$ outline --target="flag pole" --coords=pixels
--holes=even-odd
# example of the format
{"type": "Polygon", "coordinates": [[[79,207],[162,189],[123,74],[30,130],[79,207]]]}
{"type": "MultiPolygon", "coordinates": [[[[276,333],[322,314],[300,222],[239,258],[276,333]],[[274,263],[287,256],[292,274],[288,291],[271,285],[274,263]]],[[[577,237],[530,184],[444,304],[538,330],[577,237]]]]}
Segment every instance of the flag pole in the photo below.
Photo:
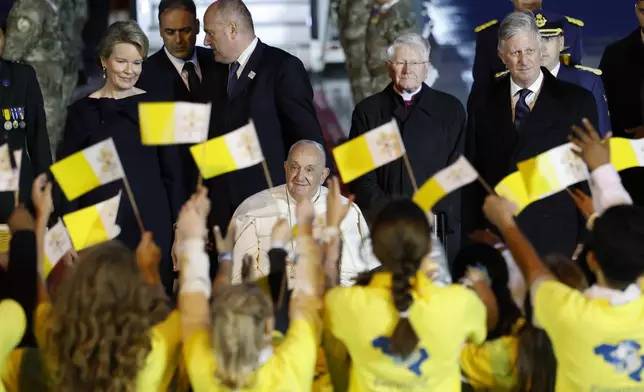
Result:
{"type": "Polygon", "coordinates": [[[146,231],[145,230],[139,210],[134,198],[129,182],[125,173],[123,173],[122,179],[129,199],[142,234],[146,231]]]}
{"type": "Polygon", "coordinates": [[[265,159],[261,161],[262,165],[262,166],[267,183],[269,189],[271,189],[273,188],[273,184],[268,167],[266,162],[265,159]]]}
{"type": "MultiPolygon", "coordinates": [[[[203,181],[204,179],[199,168],[197,166],[198,172],[197,192],[203,185],[203,181]]],[[[204,165],[207,154],[206,153],[207,140],[206,140],[203,145],[202,152],[202,159],[201,161],[204,165]]]]}
{"type": "Polygon", "coordinates": [[[414,193],[418,191],[418,188],[416,180],[412,170],[412,168],[407,155],[406,152],[403,155],[404,162],[414,191],[414,193]]]}
{"type": "Polygon", "coordinates": [[[484,179],[479,175],[477,178],[479,181],[490,195],[496,195],[496,193],[484,179]]]}

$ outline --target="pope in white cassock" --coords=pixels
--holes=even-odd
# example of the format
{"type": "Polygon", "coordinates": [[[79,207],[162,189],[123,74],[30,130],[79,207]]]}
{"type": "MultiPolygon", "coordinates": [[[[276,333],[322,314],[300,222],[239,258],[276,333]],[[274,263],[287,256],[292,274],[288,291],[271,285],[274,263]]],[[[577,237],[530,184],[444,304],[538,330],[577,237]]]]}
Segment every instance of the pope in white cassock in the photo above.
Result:
{"type": "MultiPolygon", "coordinates": [[[[315,141],[303,140],[292,145],[285,163],[286,177],[286,184],[262,191],[246,199],[236,210],[230,222],[236,225],[235,242],[233,252],[233,283],[241,283],[242,256],[249,254],[253,256],[252,280],[256,280],[269,274],[270,266],[268,252],[271,248],[271,233],[274,225],[280,217],[286,219],[293,228],[296,224],[295,217],[295,208],[297,201],[307,197],[312,200],[316,215],[314,226],[314,235],[318,238],[322,235],[325,223],[328,189],[323,186],[329,174],[329,170],[326,166],[326,157],[323,147],[315,141]]],[[[341,225],[342,251],[340,266],[340,282],[342,286],[350,285],[357,274],[378,267],[380,264],[374,256],[369,243],[369,230],[361,211],[354,203],[341,225]]],[[[287,269],[290,283],[294,269],[293,264],[287,260],[287,269]]],[[[289,252],[294,250],[294,242],[279,245],[289,252]]]]}

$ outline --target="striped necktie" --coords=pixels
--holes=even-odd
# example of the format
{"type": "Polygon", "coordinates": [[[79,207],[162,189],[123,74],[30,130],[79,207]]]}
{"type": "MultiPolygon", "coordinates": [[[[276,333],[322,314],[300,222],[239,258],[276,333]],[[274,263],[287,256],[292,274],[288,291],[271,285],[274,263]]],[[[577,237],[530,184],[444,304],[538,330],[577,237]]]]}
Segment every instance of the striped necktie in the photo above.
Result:
{"type": "Polygon", "coordinates": [[[232,63],[230,67],[228,80],[227,91],[228,96],[230,97],[238,80],[237,71],[238,70],[240,65],[239,62],[236,61],[232,63]]]}
{"type": "Polygon", "coordinates": [[[515,111],[515,117],[514,122],[515,130],[519,130],[524,121],[530,113],[530,108],[526,102],[526,97],[532,92],[528,89],[522,89],[518,92],[519,94],[519,98],[516,104],[515,111]]]}

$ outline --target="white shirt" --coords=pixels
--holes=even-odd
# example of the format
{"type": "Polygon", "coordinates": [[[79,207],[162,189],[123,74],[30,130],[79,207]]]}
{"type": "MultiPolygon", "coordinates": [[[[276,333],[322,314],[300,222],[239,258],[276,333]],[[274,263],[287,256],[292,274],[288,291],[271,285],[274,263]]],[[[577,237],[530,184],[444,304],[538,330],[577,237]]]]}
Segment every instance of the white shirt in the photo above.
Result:
{"type": "Polygon", "coordinates": [[[236,72],[237,78],[240,78],[244,69],[256,47],[258,43],[258,39],[256,36],[251,43],[241,54],[237,60],[239,66],[236,72]]]}
{"type": "MultiPolygon", "coordinates": [[[[175,67],[177,71],[181,77],[187,89],[189,89],[188,76],[188,72],[183,70],[184,65],[186,61],[175,57],[164,47],[164,50],[167,56],[175,67]]],[[[193,63],[195,66],[196,73],[199,79],[202,80],[202,76],[199,64],[197,58],[196,50],[195,48],[192,58],[188,61],[193,63]]]]}
{"type": "MultiPolygon", "coordinates": [[[[534,102],[540,89],[544,79],[543,73],[540,69],[539,76],[534,83],[530,86],[528,88],[530,91],[525,100],[527,105],[532,108],[534,102]]],[[[510,92],[512,101],[512,105],[513,111],[519,99],[519,91],[523,89],[514,82],[512,78],[510,78],[511,82],[511,90],[510,92]]]]}
{"type": "Polygon", "coordinates": [[[556,78],[561,67],[561,63],[559,62],[558,62],[554,69],[550,71],[552,75],[556,78]]]}

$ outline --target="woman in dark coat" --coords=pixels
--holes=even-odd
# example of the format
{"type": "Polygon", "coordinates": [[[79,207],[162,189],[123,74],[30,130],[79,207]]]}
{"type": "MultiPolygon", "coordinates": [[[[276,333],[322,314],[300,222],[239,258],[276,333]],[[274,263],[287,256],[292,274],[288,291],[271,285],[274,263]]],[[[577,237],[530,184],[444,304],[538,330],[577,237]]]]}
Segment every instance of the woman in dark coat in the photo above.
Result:
{"type": "MultiPolygon", "coordinates": [[[[173,226],[179,209],[185,200],[181,186],[178,153],[175,147],[144,146],[141,142],[138,115],[138,103],[146,100],[146,91],[134,87],[142,70],[142,64],[148,50],[148,39],[135,22],[115,22],[108,29],[99,46],[100,59],[105,78],[105,86],[73,104],[69,107],[65,131],[56,155],[58,160],[109,138],[113,139],[146,230],[153,232],[155,242],[162,250],[161,277],[167,292],[171,294],[173,281],[173,269],[170,255],[173,239],[173,226]]],[[[135,250],[141,238],[141,232],[132,206],[125,190],[123,181],[119,180],[100,187],[74,200],[62,202],[61,213],[68,213],[106,200],[123,191],[116,223],[121,227],[119,238],[128,248],[135,250]]]]}

